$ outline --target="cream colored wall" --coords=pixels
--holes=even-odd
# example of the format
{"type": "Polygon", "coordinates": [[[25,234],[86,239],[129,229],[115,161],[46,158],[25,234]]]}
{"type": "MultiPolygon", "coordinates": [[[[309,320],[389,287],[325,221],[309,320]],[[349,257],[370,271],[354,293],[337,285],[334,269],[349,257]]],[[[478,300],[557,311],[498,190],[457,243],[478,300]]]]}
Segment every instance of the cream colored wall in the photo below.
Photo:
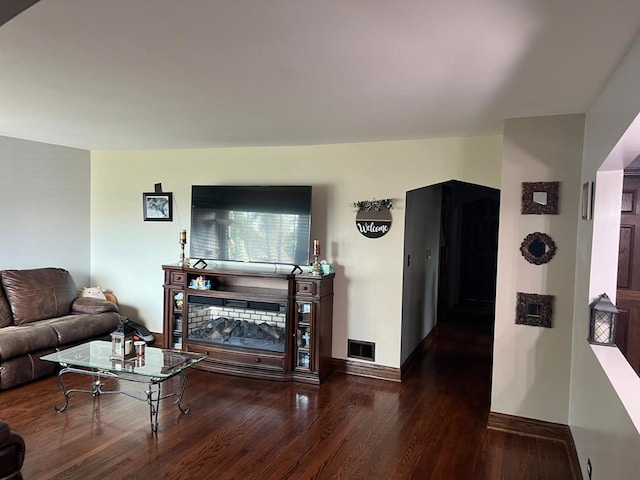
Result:
{"type": "Polygon", "coordinates": [[[0,238],[0,269],[17,268],[62,267],[71,272],[79,288],[88,284],[90,269],[90,184],[90,155],[88,151],[5,137],[0,137],[0,217],[2,221],[2,234],[0,238]]]}
{"type": "Polygon", "coordinates": [[[574,249],[577,230],[580,183],[579,175],[582,152],[584,121],[583,114],[505,120],[503,139],[502,180],[499,240],[492,394],[491,411],[567,424],[568,414],[574,291],[575,254],[574,249]],[[537,182],[560,181],[559,215],[520,215],[522,182],[537,182]],[[550,295],[554,296],[552,328],[515,325],[516,292],[550,295]],[[549,263],[542,265],[529,264],[518,250],[523,239],[533,231],[549,234],[557,246],[557,253],[549,263]]]}
{"type": "Polygon", "coordinates": [[[453,179],[494,187],[500,184],[501,136],[485,137],[292,147],[234,148],[187,150],[92,152],[91,208],[92,274],[98,283],[113,290],[123,305],[124,313],[142,321],[153,331],[161,331],[162,307],[162,264],[176,262],[179,254],[178,235],[180,227],[189,229],[191,184],[313,184],[312,237],[320,239],[323,246],[322,256],[336,265],[333,341],[333,357],[346,358],[347,338],[376,342],[376,363],[392,367],[400,366],[400,345],[405,191],[453,179]],[[392,210],[393,222],[390,232],[380,239],[368,239],[356,232],[354,201],[373,199],[394,198],[396,207],[392,210]],[[154,184],[162,182],[163,190],[173,192],[175,200],[174,222],[142,222],[142,192],[153,191],[154,184]]]}
{"type": "MultiPolygon", "coordinates": [[[[585,341],[588,330],[588,304],[599,293],[607,292],[614,295],[617,281],[618,230],[620,213],[621,171],[640,151],[637,116],[640,111],[640,98],[637,94],[637,86],[640,79],[640,40],[637,40],[586,116],[584,151],[582,166],[582,182],[596,180],[596,204],[594,222],[580,221],[576,247],[577,258],[570,403],[569,408],[569,420],[583,473],[586,479],[586,461],[590,458],[593,468],[593,479],[607,478],[624,480],[637,479],[640,468],[640,435],[619,395],[613,385],[629,366],[623,362],[606,364],[605,358],[598,360],[595,350],[585,341]],[[596,173],[606,162],[606,172],[596,173]]],[[[634,398],[627,407],[636,409],[640,401],[640,381],[636,375],[628,375],[624,387],[635,392],[634,398]]],[[[619,351],[612,349],[608,356],[621,357],[619,351]]]]}

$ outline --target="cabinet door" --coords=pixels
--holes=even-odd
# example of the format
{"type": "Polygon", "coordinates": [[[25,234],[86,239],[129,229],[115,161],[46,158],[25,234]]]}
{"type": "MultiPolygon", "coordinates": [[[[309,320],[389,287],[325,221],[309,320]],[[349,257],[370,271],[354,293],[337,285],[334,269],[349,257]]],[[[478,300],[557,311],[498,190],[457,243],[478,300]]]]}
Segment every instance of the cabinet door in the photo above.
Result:
{"type": "Polygon", "coordinates": [[[295,323],[296,331],[296,340],[294,360],[294,368],[298,370],[309,371],[315,370],[314,353],[314,345],[315,341],[313,333],[314,331],[314,302],[296,301],[295,323]]]}
{"type": "Polygon", "coordinates": [[[184,303],[184,294],[183,290],[171,289],[169,291],[170,303],[170,324],[167,330],[170,339],[169,342],[169,348],[178,349],[183,349],[183,332],[185,304],[184,303]]]}

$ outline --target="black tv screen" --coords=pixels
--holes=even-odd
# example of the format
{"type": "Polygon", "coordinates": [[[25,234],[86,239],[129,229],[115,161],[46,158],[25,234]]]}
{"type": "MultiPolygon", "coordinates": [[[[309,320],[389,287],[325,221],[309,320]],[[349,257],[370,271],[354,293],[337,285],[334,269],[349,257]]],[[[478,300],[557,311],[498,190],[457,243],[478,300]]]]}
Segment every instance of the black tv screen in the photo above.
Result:
{"type": "Polygon", "coordinates": [[[309,265],[311,213],[311,186],[239,186],[193,185],[192,190],[192,198],[190,252],[191,259],[299,265],[309,265]]]}

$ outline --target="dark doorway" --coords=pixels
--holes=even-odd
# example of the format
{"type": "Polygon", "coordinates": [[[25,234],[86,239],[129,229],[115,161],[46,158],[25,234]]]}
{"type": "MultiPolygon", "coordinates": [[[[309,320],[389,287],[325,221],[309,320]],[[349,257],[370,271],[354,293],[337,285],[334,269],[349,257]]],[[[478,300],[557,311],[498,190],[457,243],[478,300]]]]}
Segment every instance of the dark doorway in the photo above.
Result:
{"type": "Polygon", "coordinates": [[[480,334],[493,335],[495,305],[500,191],[496,189],[458,181],[453,180],[446,182],[406,192],[405,243],[403,279],[402,347],[402,365],[428,341],[429,335],[436,325],[445,323],[451,327],[466,327],[480,334]]]}
{"type": "Polygon", "coordinates": [[[443,196],[441,222],[442,237],[441,241],[439,270],[438,321],[472,326],[480,331],[493,331],[495,305],[499,206],[499,190],[456,181],[451,181],[443,184],[443,196]]]}

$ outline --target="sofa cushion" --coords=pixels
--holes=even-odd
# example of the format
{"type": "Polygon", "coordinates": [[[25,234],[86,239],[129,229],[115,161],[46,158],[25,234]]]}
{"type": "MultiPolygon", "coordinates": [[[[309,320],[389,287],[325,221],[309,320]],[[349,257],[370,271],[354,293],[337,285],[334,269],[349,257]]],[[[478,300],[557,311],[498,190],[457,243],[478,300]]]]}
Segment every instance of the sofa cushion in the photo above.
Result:
{"type": "Polygon", "coordinates": [[[40,357],[55,351],[55,349],[45,349],[3,361],[0,367],[0,390],[6,390],[42,377],[50,375],[56,372],[59,367],[58,363],[40,360],[40,357]]]}
{"type": "Polygon", "coordinates": [[[79,297],[74,300],[71,307],[71,314],[96,314],[110,312],[119,312],[119,308],[116,304],[106,300],[92,297],[79,297]]]}
{"type": "Polygon", "coordinates": [[[120,315],[115,312],[108,312],[95,315],[70,315],[62,317],[49,319],[38,322],[37,326],[45,326],[51,328],[57,336],[58,345],[62,346],[71,344],[110,334],[120,323],[120,315]]]}
{"type": "Polygon", "coordinates": [[[47,348],[54,348],[58,346],[58,337],[55,331],[51,328],[47,326],[36,324],[31,325],[15,326],[10,326],[0,329],[0,361],[4,362],[9,359],[47,348]]]}
{"type": "Polygon", "coordinates": [[[0,283],[0,328],[8,326],[13,324],[13,320],[10,307],[6,298],[4,291],[0,283]]]}
{"type": "Polygon", "coordinates": [[[14,324],[18,325],[39,320],[57,317],[69,314],[72,302],[77,296],[77,288],[73,279],[68,271],[60,268],[42,268],[27,270],[4,270],[0,272],[4,289],[12,310],[14,324]]]}

